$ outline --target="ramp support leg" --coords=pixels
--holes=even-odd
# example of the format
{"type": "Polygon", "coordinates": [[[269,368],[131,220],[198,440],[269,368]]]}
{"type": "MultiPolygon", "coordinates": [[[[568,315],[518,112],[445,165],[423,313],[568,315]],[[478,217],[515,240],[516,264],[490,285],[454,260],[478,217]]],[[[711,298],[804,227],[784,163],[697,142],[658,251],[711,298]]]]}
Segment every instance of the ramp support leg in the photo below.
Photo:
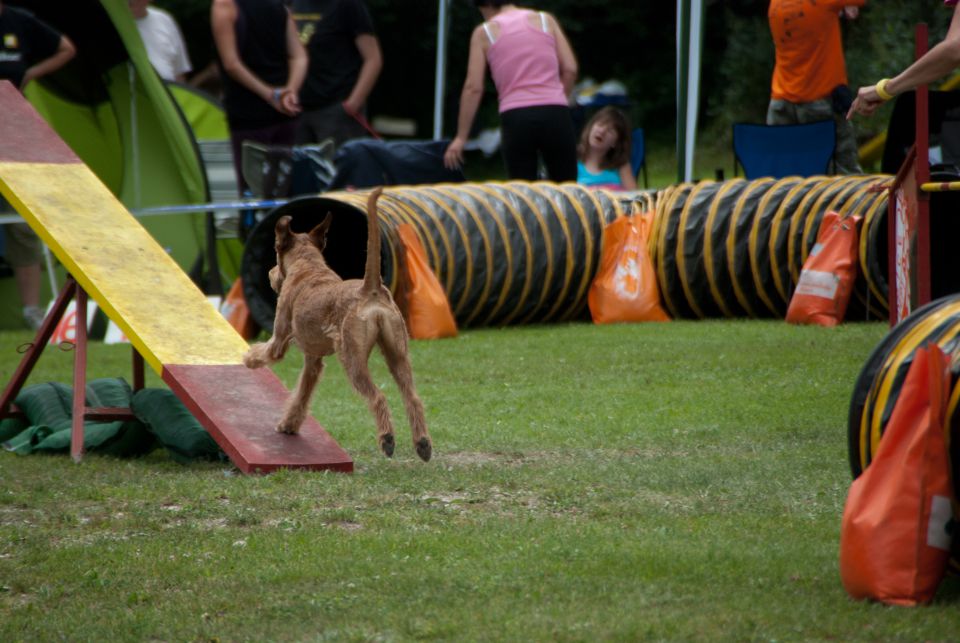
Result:
{"type": "MultiPolygon", "coordinates": [[[[76,282],[73,277],[69,275],[54,304],[37,333],[0,398],[0,418],[22,416],[22,412],[14,406],[14,402],[66,311],[71,298],[76,300],[76,326],[73,387],[71,441],[71,456],[75,462],[81,462],[84,452],[84,421],[89,420],[109,421],[131,419],[135,417],[129,408],[94,408],[86,406],[86,373],[88,340],[87,307],[88,294],[76,282]]],[[[145,376],[144,361],[141,355],[133,348],[132,368],[133,372],[133,391],[144,389],[145,376]]]]}
{"type": "Polygon", "coordinates": [[[85,397],[86,385],[87,341],[87,321],[86,317],[87,295],[83,288],[76,287],[75,297],[76,303],[76,330],[74,362],[71,445],[71,456],[74,461],[79,463],[84,453],[84,419],[86,408],[86,401],[85,397]]]}

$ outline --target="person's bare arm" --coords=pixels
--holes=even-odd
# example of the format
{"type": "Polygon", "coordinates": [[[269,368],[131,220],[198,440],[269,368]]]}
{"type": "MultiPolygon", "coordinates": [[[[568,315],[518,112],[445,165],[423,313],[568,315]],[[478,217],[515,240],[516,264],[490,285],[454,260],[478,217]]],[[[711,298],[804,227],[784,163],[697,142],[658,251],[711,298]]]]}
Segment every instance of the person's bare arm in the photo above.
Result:
{"type": "Polygon", "coordinates": [[[619,173],[623,189],[628,190],[636,190],[637,188],[636,178],[633,173],[631,164],[628,162],[622,165],[619,170],[619,173]]]}
{"type": "Polygon", "coordinates": [[[30,67],[25,72],[21,84],[21,89],[25,87],[30,81],[40,78],[61,68],[76,55],[76,48],[70,39],[66,35],[61,35],[57,50],[54,54],[30,67]]]}
{"type": "Polygon", "coordinates": [[[299,92],[305,80],[309,63],[308,55],[300,40],[296,25],[288,11],[286,41],[288,57],[288,80],[281,93],[281,105],[287,113],[292,115],[300,112],[299,92]]]}
{"type": "Polygon", "coordinates": [[[366,102],[377,80],[382,69],[383,61],[379,42],[376,36],[372,34],[360,34],[355,39],[355,44],[363,61],[355,84],[350,94],[343,104],[344,110],[350,114],[358,113],[366,102]]]}
{"type": "Polygon", "coordinates": [[[282,88],[274,88],[263,81],[245,65],[240,57],[236,41],[235,28],[238,12],[236,5],[233,0],[213,0],[211,8],[211,27],[216,48],[226,74],[281,112],[294,116],[282,102],[282,88]]]}
{"type": "Polygon", "coordinates": [[[567,96],[571,95],[578,76],[578,64],[573,49],[559,23],[551,14],[547,14],[549,26],[552,34],[555,38],[560,69],[560,78],[565,92],[567,96]]]}
{"type": "MultiPolygon", "coordinates": [[[[960,66],[960,5],[956,5],[948,31],[944,40],[932,48],[923,56],[886,83],[885,89],[888,94],[895,95],[915,89],[919,86],[935,81],[960,66]]],[[[885,101],[878,93],[875,85],[860,88],[847,116],[848,119],[857,113],[868,116],[874,113],[885,101]]]]}
{"type": "Polygon", "coordinates": [[[484,46],[486,38],[482,25],[475,29],[471,38],[466,78],[461,96],[458,119],[457,134],[445,152],[444,157],[444,165],[451,169],[460,167],[463,162],[463,149],[482,99],[486,65],[484,46]]]}

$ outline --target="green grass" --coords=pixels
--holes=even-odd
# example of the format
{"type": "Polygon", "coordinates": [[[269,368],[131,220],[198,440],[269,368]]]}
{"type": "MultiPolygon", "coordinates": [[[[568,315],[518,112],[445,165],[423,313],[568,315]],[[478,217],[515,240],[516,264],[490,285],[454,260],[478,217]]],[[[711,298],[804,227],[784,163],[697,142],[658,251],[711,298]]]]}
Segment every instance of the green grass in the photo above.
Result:
{"type": "MultiPolygon", "coordinates": [[[[225,464],[176,465],[163,451],[131,462],[90,455],[78,466],[65,457],[0,455],[0,640],[316,641],[485,640],[956,640],[960,631],[957,581],[948,578],[932,606],[918,609],[891,608],[848,600],[840,583],[837,563],[840,516],[850,480],[846,447],[846,417],[853,381],[887,328],[878,324],[850,324],[828,330],[761,321],[710,321],[598,327],[580,324],[467,331],[456,339],[412,343],[412,359],[435,445],[435,459],[425,465],[415,458],[396,391],[379,359],[372,360],[375,379],[386,391],[399,426],[397,455],[390,461],[377,451],[372,419],[332,359],[314,402],[313,414],[356,460],[354,475],[282,471],[268,476],[242,476],[225,464]]],[[[91,377],[127,374],[129,348],[93,345],[91,377]]],[[[48,349],[32,381],[70,380],[72,355],[48,349]]],[[[0,333],[4,382],[17,364],[13,346],[28,339],[27,333],[0,333]]],[[[276,371],[289,386],[295,380],[300,359],[292,354],[276,371]]]]}

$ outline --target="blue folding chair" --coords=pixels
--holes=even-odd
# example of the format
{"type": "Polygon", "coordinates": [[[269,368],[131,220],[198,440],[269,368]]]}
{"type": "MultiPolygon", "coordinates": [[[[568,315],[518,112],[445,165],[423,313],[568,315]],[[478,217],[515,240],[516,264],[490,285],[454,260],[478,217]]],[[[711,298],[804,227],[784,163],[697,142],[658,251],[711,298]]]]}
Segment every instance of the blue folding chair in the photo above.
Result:
{"type": "Polygon", "coordinates": [[[738,164],[742,169],[747,180],[764,177],[782,178],[788,176],[811,176],[829,173],[834,156],[836,144],[835,125],[833,119],[793,125],[769,125],[738,123],[733,125],[734,171],[736,176],[738,164]]]}
{"type": "Polygon", "coordinates": [[[645,159],[645,149],[644,132],[642,128],[634,128],[631,134],[631,148],[630,161],[633,174],[637,179],[642,168],[644,185],[645,189],[648,185],[647,169],[645,159]]]}

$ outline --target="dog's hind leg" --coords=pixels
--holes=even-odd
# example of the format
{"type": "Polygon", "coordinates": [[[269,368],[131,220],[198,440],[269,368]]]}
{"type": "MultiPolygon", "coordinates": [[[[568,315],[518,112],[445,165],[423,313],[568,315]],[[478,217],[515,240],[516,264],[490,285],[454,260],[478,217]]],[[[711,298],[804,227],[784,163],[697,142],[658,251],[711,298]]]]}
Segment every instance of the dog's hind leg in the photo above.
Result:
{"type": "Polygon", "coordinates": [[[357,392],[364,397],[376,423],[378,442],[381,449],[385,455],[389,457],[393,455],[395,444],[394,430],[386,398],[382,392],[374,383],[369,373],[368,362],[370,352],[372,348],[372,343],[365,341],[366,337],[353,336],[345,331],[338,355],[347,375],[357,392]]]}
{"type": "Polygon", "coordinates": [[[413,374],[409,359],[405,330],[402,326],[398,328],[391,328],[386,337],[382,335],[378,340],[379,345],[389,369],[402,395],[406,410],[412,434],[414,446],[420,458],[425,461],[429,461],[432,454],[432,442],[427,429],[423,404],[416,392],[414,384],[413,374]]]}
{"type": "Polygon", "coordinates": [[[279,433],[296,434],[303,422],[309,409],[310,399],[323,370],[323,358],[304,355],[304,365],[299,375],[297,385],[293,393],[286,403],[283,416],[276,428],[279,433]]]}

